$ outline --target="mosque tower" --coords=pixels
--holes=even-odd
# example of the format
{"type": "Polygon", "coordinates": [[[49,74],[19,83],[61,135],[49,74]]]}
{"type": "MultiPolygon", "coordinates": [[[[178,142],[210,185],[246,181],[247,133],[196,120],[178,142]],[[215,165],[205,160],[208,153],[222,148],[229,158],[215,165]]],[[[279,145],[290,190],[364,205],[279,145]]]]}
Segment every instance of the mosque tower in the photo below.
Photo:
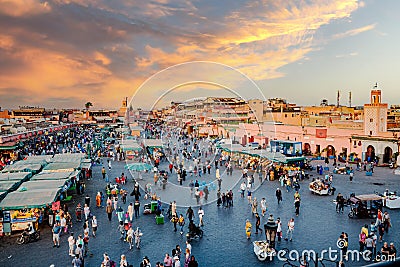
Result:
{"type": "Polygon", "coordinates": [[[371,136],[376,136],[380,133],[387,132],[387,119],[388,103],[382,103],[381,92],[378,88],[377,82],[370,93],[370,104],[364,104],[364,134],[371,136]]]}

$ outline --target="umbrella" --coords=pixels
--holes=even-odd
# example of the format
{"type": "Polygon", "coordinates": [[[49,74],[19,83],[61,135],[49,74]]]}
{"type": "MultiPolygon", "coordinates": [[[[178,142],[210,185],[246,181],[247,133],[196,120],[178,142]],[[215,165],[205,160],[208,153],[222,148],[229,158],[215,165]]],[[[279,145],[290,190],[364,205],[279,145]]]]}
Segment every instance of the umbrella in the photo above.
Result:
{"type": "Polygon", "coordinates": [[[147,163],[133,163],[125,165],[125,169],[132,170],[132,171],[136,171],[138,172],[139,180],[142,180],[142,178],[140,174],[140,171],[148,171],[152,169],[153,168],[152,165],[151,165],[147,163]]]}
{"type": "Polygon", "coordinates": [[[130,163],[132,164],[127,164],[125,167],[125,169],[136,171],[148,171],[152,169],[153,167],[153,166],[147,163],[130,163]]]}

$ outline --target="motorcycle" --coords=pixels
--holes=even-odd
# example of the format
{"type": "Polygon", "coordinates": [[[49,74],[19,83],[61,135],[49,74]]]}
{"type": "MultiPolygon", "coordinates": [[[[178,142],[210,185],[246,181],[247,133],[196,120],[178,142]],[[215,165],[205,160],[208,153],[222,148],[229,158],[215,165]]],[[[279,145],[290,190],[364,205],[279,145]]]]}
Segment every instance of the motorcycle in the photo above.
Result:
{"type": "Polygon", "coordinates": [[[191,242],[193,240],[197,240],[203,237],[203,231],[200,227],[196,227],[192,230],[194,231],[189,231],[186,235],[188,243],[189,242],[191,242]]]}
{"type": "Polygon", "coordinates": [[[16,244],[26,244],[31,242],[35,242],[39,240],[40,240],[40,233],[41,232],[37,231],[32,234],[27,233],[29,232],[24,231],[21,235],[21,236],[17,238],[16,242],[18,243],[16,244]]]}

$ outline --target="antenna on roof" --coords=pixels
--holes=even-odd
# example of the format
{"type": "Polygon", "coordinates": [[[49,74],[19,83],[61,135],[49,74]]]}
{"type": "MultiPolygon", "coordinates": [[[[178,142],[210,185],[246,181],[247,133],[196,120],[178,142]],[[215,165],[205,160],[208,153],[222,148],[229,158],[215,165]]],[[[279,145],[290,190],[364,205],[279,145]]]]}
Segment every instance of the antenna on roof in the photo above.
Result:
{"type": "Polygon", "coordinates": [[[337,107],[341,106],[340,105],[340,92],[338,89],[337,94],[337,107]]]}
{"type": "Polygon", "coordinates": [[[352,94],[350,90],[349,95],[349,107],[353,106],[352,105],[352,94]]]}

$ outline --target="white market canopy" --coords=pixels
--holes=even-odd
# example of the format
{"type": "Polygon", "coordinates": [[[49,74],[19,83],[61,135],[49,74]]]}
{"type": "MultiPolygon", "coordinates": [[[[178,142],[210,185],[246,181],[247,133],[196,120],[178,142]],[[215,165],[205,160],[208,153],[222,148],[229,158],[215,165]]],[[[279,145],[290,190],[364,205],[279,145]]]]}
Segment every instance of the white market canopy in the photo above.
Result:
{"type": "Polygon", "coordinates": [[[0,181],[24,181],[29,179],[32,175],[32,173],[28,172],[17,172],[13,173],[0,173],[0,181]]]}
{"type": "Polygon", "coordinates": [[[137,141],[130,139],[124,139],[120,145],[121,149],[124,151],[138,151],[142,150],[142,148],[138,143],[137,141]]]}
{"type": "Polygon", "coordinates": [[[24,182],[20,187],[19,192],[22,188],[25,191],[39,190],[42,189],[51,189],[57,191],[63,187],[65,185],[66,181],[64,180],[31,180],[33,181],[24,182]]]}
{"type": "Polygon", "coordinates": [[[160,139],[145,139],[144,138],[143,143],[146,147],[155,147],[162,148],[163,146],[162,140],[160,139]]]}
{"type": "Polygon", "coordinates": [[[66,153],[62,154],[56,154],[51,160],[51,162],[55,163],[58,162],[64,163],[73,162],[79,162],[79,163],[87,156],[83,153],[66,153]]]}
{"type": "Polygon", "coordinates": [[[80,161],[78,162],[54,162],[49,164],[45,167],[44,167],[42,172],[67,172],[67,171],[71,172],[79,169],[81,165],[80,161]]]}
{"type": "Polygon", "coordinates": [[[92,165],[91,159],[84,159],[81,161],[80,168],[83,169],[89,169],[93,166],[92,165]]]}
{"type": "Polygon", "coordinates": [[[0,209],[7,210],[12,210],[26,208],[37,208],[44,207],[49,204],[50,205],[56,198],[58,194],[58,190],[41,188],[43,189],[28,190],[21,192],[16,191],[14,192],[8,193],[6,197],[0,202],[0,209]]]}
{"type": "Polygon", "coordinates": [[[2,171],[3,173],[6,172],[34,172],[36,173],[40,171],[42,167],[42,164],[38,163],[27,163],[24,161],[18,161],[11,165],[7,165],[2,171]]]}
{"type": "Polygon", "coordinates": [[[23,161],[25,162],[34,163],[38,163],[43,165],[48,163],[51,162],[53,156],[51,155],[36,155],[34,156],[29,156],[23,161]]]}
{"type": "Polygon", "coordinates": [[[79,173],[79,171],[61,171],[57,172],[43,172],[33,176],[31,179],[31,181],[43,180],[67,180],[78,175],[79,173]]]}
{"type": "Polygon", "coordinates": [[[3,192],[11,191],[17,189],[21,182],[19,181],[0,181],[0,194],[5,193],[3,192]]]}

